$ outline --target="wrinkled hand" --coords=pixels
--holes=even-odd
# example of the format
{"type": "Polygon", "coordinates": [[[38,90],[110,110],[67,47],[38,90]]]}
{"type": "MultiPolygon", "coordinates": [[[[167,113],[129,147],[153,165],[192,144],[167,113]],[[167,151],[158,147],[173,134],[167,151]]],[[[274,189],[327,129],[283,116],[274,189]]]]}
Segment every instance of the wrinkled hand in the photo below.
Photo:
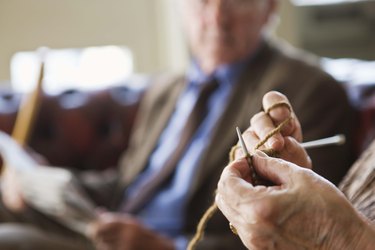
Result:
{"type": "MultiPolygon", "coordinates": [[[[23,211],[26,207],[26,203],[22,194],[21,190],[21,186],[18,179],[16,170],[12,168],[14,166],[9,166],[3,165],[3,172],[1,178],[1,195],[3,202],[6,207],[14,212],[19,212],[23,211]]],[[[39,164],[47,165],[48,163],[45,157],[37,153],[29,147],[25,147],[25,151],[39,164]]],[[[1,160],[4,164],[2,158],[1,160]]]]}
{"type": "Polygon", "coordinates": [[[251,250],[262,249],[369,249],[374,246],[375,234],[373,228],[363,221],[361,217],[352,207],[340,191],[335,188],[333,184],[311,171],[280,159],[272,158],[257,150],[253,158],[253,163],[257,172],[277,185],[268,187],[264,186],[254,186],[245,180],[249,178],[250,171],[245,159],[238,160],[226,167],[219,182],[216,200],[218,206],[223,213],[235,227],[244,245],[251,250]],[[356,244],[367,244],[361,246],[356,244]]]}
{"type": "Polygon", "coordinates": [[[144,226],[132,216],[128,215],[112,213],[104,213],[99,216],[98,221],[93,224],[89,230],[89,234],[98,250],[150,250],[148,249],[163,250],[174,249],[173,242],[169,239],[154,232],[144,226]]]}
{"type": "MultiPolygon", "coordinates": [[[[274,129],[285,120],[290,117],[292,117],[289,123],[286,124],[281,131],[270,138],[264,146],[259,149],[272,149],[279,153],[279,157],[286,160],[307,168],[311,168],[311,161],[306,152],[299,144],[302,140],[302,133],[300,124],[293,111],[284,106],[281,106],[271,110],[268,115],[264,111],[258,113],[251,118],[250,127],[242,134],[245,141],[247,148],[251,152],[260,140],[266,137],[267,134],[274,129]]],[[[276,103],[282,102],[289,103],[288,99],[280,93],[273,91],[266,94],[263,98],[263,109],[267,110],[276,103]]],[[[238,149],[235,153],[235,158],[238,159],[244,156],[242,150],[238,149]]]]}
{"type": "Polygon", "coordinates": [[[3,202],[7,208],[15,212],[19,212],[25,209],[26,205],[25,201],[21,192],[20,185],[19,185],[16,172],[14,170],[6,169],[5,169],[2,176],[1,181],[1,195],[3,202]]]}

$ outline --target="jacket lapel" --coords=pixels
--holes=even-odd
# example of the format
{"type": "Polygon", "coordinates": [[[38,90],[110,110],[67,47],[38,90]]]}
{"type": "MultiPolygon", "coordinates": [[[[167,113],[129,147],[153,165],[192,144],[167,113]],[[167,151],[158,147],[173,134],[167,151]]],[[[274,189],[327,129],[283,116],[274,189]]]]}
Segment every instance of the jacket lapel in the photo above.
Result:
{"type": "Polygon", "coordinates": [[[128,186],[147,164],[150,155],[154,149],[161,134],[174,110],[176,102],[185,85],[186,81],[184,77],[180,77],[172,79],[168,78],[169,79],[162,78],[148,90],[148,92],[144,98],[144,102],[139,112],[140,116],[135,126],[134,133],[129,149],[121,163],[122,169],[123,185],[128,186]]]}
{"type": "Polygon", "coordinates": [[[250,119],[253,115],[261,110],[262,100],[264,94],[273,88],[274,81],[268,81],[266,76],[271,65],[269,65],[271,55],[269,46],[265,44],[254,59],[249,65],[238,82],[235,86],[228,101],[228,105],[213,132],[213,140],[203,154],[200,165],[197,169],[196,177],[191,185],[190,194],[193,194],[200,185],[216,171],[223,169],[229,160],[228,156],[230,149],[238,140],[235,131],[237,125],[243,132],[249,125],[250,119]]]}

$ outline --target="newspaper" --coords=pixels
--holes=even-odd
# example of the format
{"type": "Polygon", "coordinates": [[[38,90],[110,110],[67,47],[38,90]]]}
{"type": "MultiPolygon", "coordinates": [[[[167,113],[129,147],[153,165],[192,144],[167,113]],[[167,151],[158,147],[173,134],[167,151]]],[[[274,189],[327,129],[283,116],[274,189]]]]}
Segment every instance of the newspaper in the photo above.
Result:
{"type": "Polygon", "coordinates": [[[3,159],[4,165],[8,170],[15,171],[20,187],[22,193],[25,200],[28,205],[53,218],[74,231],[84,235],[87,233],[87,227],[92,221],[96,219],[95,207],[92,202],[79,186],[75,177],[71,172],[66,169],[39,165],[18,143],[5,133],[0,131],[0,153],[3,159]]]}

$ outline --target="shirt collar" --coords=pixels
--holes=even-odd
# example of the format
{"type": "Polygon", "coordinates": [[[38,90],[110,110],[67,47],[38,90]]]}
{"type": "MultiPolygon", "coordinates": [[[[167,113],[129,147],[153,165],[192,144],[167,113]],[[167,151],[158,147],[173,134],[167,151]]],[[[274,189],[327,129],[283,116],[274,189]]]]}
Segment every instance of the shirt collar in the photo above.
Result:
{"type": "Polygon", "coordinates": [[[200,66],[197,61],[193,58],[187,75],[188,81],[190,85],[199,85],[209,81],[215,78],[219,81],[219,84],[234,84],[238,79],[240,75],[248,64],[252,61],[261,46],[259,46],[257,52],[253,53],[244,59],[240,61],[234,63],[221,65],[211,74],[207,75],[201,70],[200,66]]]}

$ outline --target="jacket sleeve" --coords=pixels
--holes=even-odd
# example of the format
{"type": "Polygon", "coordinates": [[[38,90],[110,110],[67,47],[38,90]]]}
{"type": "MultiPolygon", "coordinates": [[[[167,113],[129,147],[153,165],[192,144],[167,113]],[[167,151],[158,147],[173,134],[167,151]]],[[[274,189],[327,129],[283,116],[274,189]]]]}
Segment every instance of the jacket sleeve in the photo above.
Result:
{"type": "Polygon", "coordinates": [[[337,185],[346,173],[355,158],[354,141],[354,130],[356,126],[356,114],[348,99],[345,91],[342,85],[338,84],[335,80],[330,77],[322,74],[320,77],[310,80],[316,82],[306,82],[314,87],[304,93],[299,93],[300,97],[297,104],[293,104],[295,112],[300,121],[304,137],[304,141],[314,140],[336,135],[337,134],[343,134],[346,138],[346,143],[342,145],[327,146],[314,149],[307,150],[313,162],[313,170],[337,185]]]}

